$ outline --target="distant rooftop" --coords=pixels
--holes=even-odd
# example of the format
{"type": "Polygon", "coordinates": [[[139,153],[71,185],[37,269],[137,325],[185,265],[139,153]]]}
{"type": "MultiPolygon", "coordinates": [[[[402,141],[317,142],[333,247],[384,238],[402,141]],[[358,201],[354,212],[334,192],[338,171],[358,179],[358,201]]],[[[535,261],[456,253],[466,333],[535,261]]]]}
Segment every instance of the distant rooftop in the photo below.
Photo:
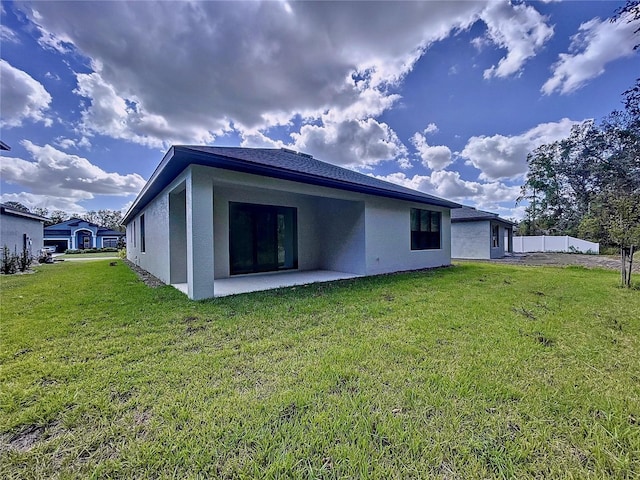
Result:
{"type": "Polygon", "coordinates": [[[0,211],[2,214],[25,218],[33,220],[43,221],[47,221],[48,219],[39,215],[34,214],[30,212],[26,212],[19,209],[16,209],[10,206],[0,202],[0,211]]]}
{"type": "Polygon", "coordinates": [[[463,222],[467,221],[488,220],[498,221],[512,225],[514,225],[514,222],[499,217],[499,215],[494,213],[476,209],[468,206],[462,206],[462,208],[456,209],[451,211],[451,219],[452,223],[463,222]]]}

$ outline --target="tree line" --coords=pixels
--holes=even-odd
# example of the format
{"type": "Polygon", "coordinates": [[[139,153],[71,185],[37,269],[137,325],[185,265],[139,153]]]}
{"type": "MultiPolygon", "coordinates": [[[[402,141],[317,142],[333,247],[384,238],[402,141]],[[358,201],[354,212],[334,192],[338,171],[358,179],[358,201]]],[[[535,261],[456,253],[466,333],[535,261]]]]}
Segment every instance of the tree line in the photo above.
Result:
{"type": "Polygon", "coordinates": [[[540,146],[527,156],[529,169],[517,203],[526,201],[525,216],[519,226],[520,233],[526,235],[555,234],[575,236],[620,249],[624,271],[627,261],[630,268],[623,272],[623,282],[628,285],[630,281],[630,270],[634,252],[640,244],[640,77],[634,85],[623,93],[624,109],[611,112],[599,124],[591,119],[573,127],[568,138],[540,146]]]}
{"type": "Polygon", "coordinates": [[[72,218],[78,218],[118,232],[124,232],[125,230],[122,224],[123,218],[123,213],[118,210],[103,209],[95,211],[89,211],[83,214],[73,213],[69,213],[62,210],[57,210],[49,211],[49,209],[41,207],[37,207],[30,209],[20,202],[10,201],[3,203],[16,210],[35,214],[46,218],[45,226],[56,225],[72,218]]]}

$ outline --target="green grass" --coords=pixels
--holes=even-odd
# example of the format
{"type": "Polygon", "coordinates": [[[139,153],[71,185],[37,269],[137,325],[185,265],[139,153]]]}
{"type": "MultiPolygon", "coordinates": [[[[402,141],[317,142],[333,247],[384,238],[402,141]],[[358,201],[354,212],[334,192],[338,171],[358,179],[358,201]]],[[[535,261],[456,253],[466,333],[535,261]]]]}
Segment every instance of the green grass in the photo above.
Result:
{"type": "Polygon", "coordinates": [[[618,288],[618,272],[577,268],[524,267],[467,263],[452,268],[354,280],[194,302],[170,287],[147,289],[120,260],[115,268],[104,261],[44,265],[33,275],[1,276],[0,399],[0,478],[336,478],[637,478],[640,474],[640,292],[618,288]]]}

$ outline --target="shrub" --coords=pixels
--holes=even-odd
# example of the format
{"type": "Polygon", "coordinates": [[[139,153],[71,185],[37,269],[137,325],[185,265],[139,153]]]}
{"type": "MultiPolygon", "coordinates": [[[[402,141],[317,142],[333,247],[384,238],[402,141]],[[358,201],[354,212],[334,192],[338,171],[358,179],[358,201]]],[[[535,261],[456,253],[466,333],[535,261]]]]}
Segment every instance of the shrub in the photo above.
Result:
{"type": "Polygon", "coordinates": [[[17,272],[17,268],[18,266],[17,261],[17,257],[11,253],[9,247],[5,244],[2,249],[2,257],[0,260],[0,272],[6,274],[13,274],[17,272]]]}
{"type": "Polygon", "coordinates": [[[124,259],[128,258],[127,257],[127,252],[126,248],[121,248],[118,252],[118,254],[119,258],[124,259]]]}
{"type": "Polygon", "coordinates": [[[71,254],[69,255],[78,254],[85,254],[94,253],[109,252],[114,253],[118,252],[118,249],[114,247],[106,247],[102,248],[98,248],[78,249],[69,249],[65,251],[65,254],[71,254]]]}
{"type": "Polygon", "coordinates": [[[17,267],[21,272],[25,272],[30,266],[32,264],[33,258],[30,251],[25,247],[23,247],[22,251],[19,255],[15,255],[17,263],[17,267]]]}

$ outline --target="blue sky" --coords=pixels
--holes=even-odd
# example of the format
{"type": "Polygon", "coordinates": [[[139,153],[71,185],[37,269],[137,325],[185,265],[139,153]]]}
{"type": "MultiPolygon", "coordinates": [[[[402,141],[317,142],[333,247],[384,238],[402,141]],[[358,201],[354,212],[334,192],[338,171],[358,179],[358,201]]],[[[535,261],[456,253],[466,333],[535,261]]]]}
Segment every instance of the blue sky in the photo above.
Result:
{"type": "Polygon", "coordinates": [[[634,24],[608,19],[625,2],[342,2],[9,2],[1,3],[1,139],[13,148],[3,154],[0,165],[2,201],[19,201],[28,206],[82,213],[87,210],[128,208],[171,144],[205,144],[227,146],[286,147],[312,154],[317,158],[445,198],[492,211],[509,218],[521,218],[523,206],[514,206],[526,171],[526,154],[538,146],[567,136],[573,124],[592,118],[598,120],[621,105],[621,93],[633,84],[640,71],[634,24]]]}

